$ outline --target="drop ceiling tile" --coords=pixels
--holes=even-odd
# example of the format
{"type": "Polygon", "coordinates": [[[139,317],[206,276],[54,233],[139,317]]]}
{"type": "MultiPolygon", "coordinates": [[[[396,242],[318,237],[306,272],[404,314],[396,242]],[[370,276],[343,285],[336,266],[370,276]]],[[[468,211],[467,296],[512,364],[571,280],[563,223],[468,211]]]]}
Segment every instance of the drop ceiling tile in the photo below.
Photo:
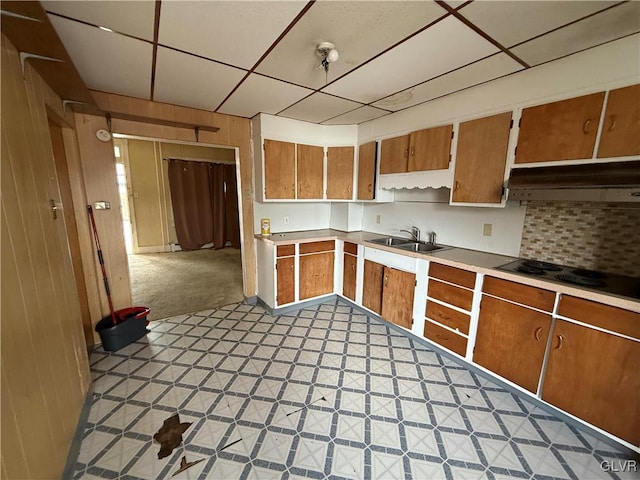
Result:
{"type": "Polygon", "coordinates": [[[333,42],[340,54],[339,60],[331,64],[328,79],[335,79],[433,21],[447,13],[445,9],[432,2],[394,2],[323,1],[315,3],[301,19],[257,68],[257,72],[316,89],[325,85],[325,73],[316,69],[320,64],[320,57],[315,53],[317,45],[323,41],[333,42]]]}
{"type": "Polygon", "coordinates": [[[398,93],[375,103],[374,106],[396,111],[478,84],[524,69],[523,66],[504,53],[500,53],[441,76],[437,78],[398,93]]]}
{"type": "Polygon", "coordinates": [[[362,123],[389,114],[389,111],[383,110],[370,106],[364,106],[362,107],[329,120],[322,122],[322,124],[329,125],[350,125],[362,123]]]}
{"type": "Polygon", "coordinates": [[[504,46],[509,47],[603,9],[615,4],[617,1],[562,1],[558,0],[550,1],[535,1],[475,1],[459,10],[460,13],[504,46]]]}
{"type": "Polygon", "coordinates": [[[314,91],[308,89],[255,74],[251,74],[222,106],[218,111],[222,113],[250,118],[259,113],[275,114],[308,95],[314,91]]]}
{"type": "Polygon", "coordinates": [[[137,0],[124,2],[104,1],[43,1],[42,3],[46,11],[63,15],[96,25],[106,27],[118,32],[124,33],[152,41],[153,37],[155,10],[155,2],[150,0],[144,1],[137,0]]]}
{"type": "Polygon", "coordinates": [[[208,110],[215,110],[241,79],[246,75],[245,71],[159,46],[157,57],[154,100],[169,103],[208,110]]]}
{"type": "Polygon", "coordinates": [[[358,108],[361,104],[344,99],[320,93],[316,93],[281,112],[280,115],[286,117],[315,123],[319,123],[325,120],[358,108]]]}
{"type": "Polygon", "coordinates": [[[497,52],[497,48],[454,17],[448,17],[421,33],[327,87],[324,91],[343,97],[369,103],[479,59],[497,52]]]}
{"type": "Polygon", "coordinates": [[[108,92],[149,99],[152,56],[152,45],[146,42],[103,30],[59,17],[50,17],[51,21],[78,71],[88,88],[108,92]]]}
{"type": "Polygon", "coordinates": [[[517,56],[531,65],[535,65],[552,60],[608,42],[636,32],[640,31],[640,1],[631,1],[551,33],[525,43],[510,50],[517,56]]]}
{"type": "Polygon", "coordinates": [[[164,1],[162,5],[159,32],[159,43],[247,69],[251,68],[302,9],[306,5],[305,1],[164,1]]]}

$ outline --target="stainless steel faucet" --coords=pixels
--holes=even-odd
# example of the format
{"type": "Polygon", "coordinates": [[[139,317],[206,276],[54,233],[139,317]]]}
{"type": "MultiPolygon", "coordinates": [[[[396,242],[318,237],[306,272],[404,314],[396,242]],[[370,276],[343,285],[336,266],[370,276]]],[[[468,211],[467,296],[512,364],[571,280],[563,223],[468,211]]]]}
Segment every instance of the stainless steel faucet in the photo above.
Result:
{"type": "Polygon", "coordinates": [[[436,245],[436,232],[432,231],[430,232],[428,232],[428,244],[435,245],[436,245]]]}
{"type": "Polygon", "coordinates": [[[403,229],[399,231],[404,232],[405,232],[410,234],[415,242],[420,242],[420,229],[416,226],[411,226],[411,231],[403,229]]]}

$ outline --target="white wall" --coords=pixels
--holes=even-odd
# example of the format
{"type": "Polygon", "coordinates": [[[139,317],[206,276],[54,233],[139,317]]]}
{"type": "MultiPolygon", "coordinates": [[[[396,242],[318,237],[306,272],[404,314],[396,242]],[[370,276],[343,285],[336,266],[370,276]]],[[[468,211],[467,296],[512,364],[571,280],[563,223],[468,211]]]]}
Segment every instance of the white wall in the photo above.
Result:
{"type": "Polygon", "coordinates": [[[362,230],[363,203],[348,203],[342,202],[340,203],[332,203],[331,207],[330,228],[343,231],[358,231],[362,230]]]}
{"type": "Polygon", "coordinates": [[[272,233],[330,228],[331,208],[331,204],[327,202],[321,203],[268,203],[254,202],[254,233],[260,233],[260,222],[261,218],[270,218],[272,233]],[[289,224],[285,224],[284,216],[289,217],[289,224]]]}

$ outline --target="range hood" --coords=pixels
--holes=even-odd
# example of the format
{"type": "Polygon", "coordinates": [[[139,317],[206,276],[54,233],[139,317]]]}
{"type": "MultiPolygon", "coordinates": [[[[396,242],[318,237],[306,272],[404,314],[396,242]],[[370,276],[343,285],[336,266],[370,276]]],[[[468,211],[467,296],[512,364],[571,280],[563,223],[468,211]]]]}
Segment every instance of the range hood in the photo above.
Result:
{"type": "Polygon", "coordinates": [[[516,168],[512,169],[507,183],[509,200],[562,200],[587,201],[640,202],[640,161],[627,161],[623,162],[602,163],[582,165],[569,165],[546,167],[516,168]]]}

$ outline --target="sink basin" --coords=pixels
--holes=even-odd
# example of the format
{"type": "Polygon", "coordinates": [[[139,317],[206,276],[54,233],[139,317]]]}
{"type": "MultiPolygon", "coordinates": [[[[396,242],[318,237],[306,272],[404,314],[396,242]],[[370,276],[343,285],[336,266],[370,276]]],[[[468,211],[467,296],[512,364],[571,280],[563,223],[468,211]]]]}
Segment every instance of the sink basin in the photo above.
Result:
{"type": "Polygon", "coordinates": [[[390,246],[398,246],[410,243],[412,243],[411,240],[402,238],[392,237],[384,237],[368,240],[373,243],[390,246]]]}
{"type": "Polygon", "coordinates": [[[406,244],[398,245],[399,250],[400,249],[417,252],[428,252],[438,250],[445,247],[436,245],[424,243],[411,242],[406,244]]]}

